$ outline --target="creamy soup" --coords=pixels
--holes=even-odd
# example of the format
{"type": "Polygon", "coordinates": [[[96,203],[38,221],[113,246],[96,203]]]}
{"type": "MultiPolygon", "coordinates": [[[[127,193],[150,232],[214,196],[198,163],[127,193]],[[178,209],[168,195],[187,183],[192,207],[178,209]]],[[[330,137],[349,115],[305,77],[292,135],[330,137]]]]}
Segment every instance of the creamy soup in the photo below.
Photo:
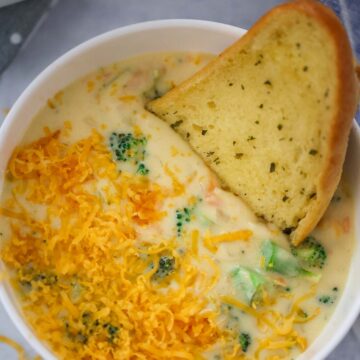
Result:
{"type": "Polygon", "coordinates": [[[0,206],[2,249],[1,255],[23,307],[24,316],[39,335],[61,359],[294,359],[310,345],[329,319],[344,289],[353,246],[353,205],[345,183],[341,183],[325,216],[309,238],[298,248],[291,247],[285,235],[255,216],[241,199],[222,189],[220,183],[188,145],[166,124],[144,109],[144,103],[161,95],[202,67],[211,59],[211,55],[176,53],[146,55],[102,68],[74,83],[51,98],[34,119],[21,144],[14,152],[9,164],[0,206]]]}

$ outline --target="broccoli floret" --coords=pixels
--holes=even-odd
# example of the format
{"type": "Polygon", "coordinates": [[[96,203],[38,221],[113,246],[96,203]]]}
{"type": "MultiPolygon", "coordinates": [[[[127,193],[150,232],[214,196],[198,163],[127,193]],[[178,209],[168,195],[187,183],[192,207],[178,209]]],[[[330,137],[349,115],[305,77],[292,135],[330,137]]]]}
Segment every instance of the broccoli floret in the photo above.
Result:
{"type": "Polygon", "coordinates": [[[242,332],[239,336],[239,341],[241,348],[243,352],[247,352],[248,349],[251,344],[252,340],[250,334],[242,332]]]}
{"type": "Polygon", "coordinates": [[[32,280],[33,281],[38,281],[43,283],[44,284],[49,286],[54,285],[58,282],[58,276],[54,274],[48,273],[39,273],[35,275],[34,276],[32,280]]]}
{"type": "Polygon", "coordinates": [[[91,319],[92,316],[90,312],[86,311],[82,314],[81,320],[82,318],[82,324],[86,326],[90,323],[91,319]]]}
{"type": "Polygon", "coordinates": [[[149,88],[143,93],[145,100],[152,100],[156,99],[160,97],[170,90],[174,86],[169,82],[164,81],[164,69],[159,69],[161,70],[154,70],[153,75],[152,73],[153,79],[153,81],[149,88]]]}
{"type": "Polygon", "coordinates": [[[323,295],[319,297],[318,300],[320,303],[329,305],[334,303],[334,298],[331,296],[327,295],[323,295]]]}
{"type": "Polygon", "coordinates": [[[138,166],[138,167],[136,172],[141,175],[147,175],[149,173],[149,169],[142,163],[141,162],[138,166]]]}
{"type": "Polygon", "coordinates": [[[291,249],[292,254],[305,264],[310,267],[320,268],[321,270],[325,264],[327,257],[326,252],[324,248],[313,236],[308,236],[298,247],[292,246],[291,249]]]}
{"type": "Polygon", "coordinates": [[[109,323],[107,323],[102,326],[107,329],[108,337],[108,342],[113,343],[115,339],[118,334],[119,330],[119,327],[113,325],[109,323]]]}
{"type": "Polygon", "coordinates": [[[231,271],[230,275],[235,288],[239,288],[243,293],[245,295],[246,301],[250,304],[260,296],[262,289],[266,282],[265,278],[260,272],[241,266],[239,266],[231,271]]]}
{"type": "Polygon", "coordinates": [[[131,133],[119,133],[113,132],[110,136],[109,143],[110,141],[110,146],[117,160],[125,162],[130,160],[134,160],[137,164],[140,161],[144,160],[145,154],[145,147],[147,143],[147,138],[142,136],[138,137],[135,136],[131,133]]]}
{"type": "Polygon", "coordinates": [[[154,279],[163,279],[171,274],[175,269],[175,258],[171,256],[161,256],[159,260],[158,266],[157,270],[153,276],[154,279]]]}
{"type": "Polygon", "coordinates": [[[270,240],[265,240],[262,245],[262,254],[264,258],[265,262],[265,269],[268,271],[272,271],[290,277],[305,276],[312,280],[316,281],[320,280],[321,275],[311,272],[303,268],[300,264],[297,258],[287,251],[270,240]]]}
{"type": "Polygon", "coordinates": [[[110,146],[116,160],[122,162],[126,162],[136,166],[136,173],[144,176],[148,174],[149,170],[143,162],[145,158],[146,152],[145,148],[147,143],[147,138],[143,136],[136,137],[131,133],[119,133],[113,132],[110,136],[109,140],[110,146]]]}
{"type": "Polygon", "coordinates": [[[87,344],[88,340],[88,336],[84,334],[81,331],[79,332],[73,337],[75,341],[80,342],[82,344],[87,344]]]}
{"type": "Polygon", "coordinates": [[[290,288],[276,282],[270,277],[263,273],[259,271],[240,266],[238,266],[230,272],[231,279],[235,288],[241,291],[248,305],[262,305],[264,299],[264,295],[273,291],[274,289],[286,292],[291,292],[290,288]]]}
{"type": "Polygon", "coordinates": [[[192,218],[194,217],[201,222],[208,225],[213,222],[208,218],[206,216],[203,211],[199,210],[198,205],[204,200],[200,197],[197,197],[195,201],[190,204],[187,207],[176,209],[175,216],[177,235],[179,238],[182,234],[186,224],[191,222],[192,218]]]}
{"type": "Polygon", "coordinates": [[[299,308],[297,312],[298,316],[304,319],[308,318],[308,315],[303,309],[299,308]]]}
{"type": "Polygon", "coordinates": [[[158,89],[157,85],[158,85],[156,81],[155,80],[151,87],[146,90],[143,94],[145,98],[145,99],[149,100],[153,100],[157,99],[162,96],[162,94],[160,90],[158,89]]]}
{"type": "Polygon", "coordinates": [[[191,220],[191,214],[193,209],[186,207],[184,207],[184,208],[176,210],[176,219],[177,235],[180,236],[181,236],[183,229],[183,227],[185,223],[189,223],[191,220]]]}

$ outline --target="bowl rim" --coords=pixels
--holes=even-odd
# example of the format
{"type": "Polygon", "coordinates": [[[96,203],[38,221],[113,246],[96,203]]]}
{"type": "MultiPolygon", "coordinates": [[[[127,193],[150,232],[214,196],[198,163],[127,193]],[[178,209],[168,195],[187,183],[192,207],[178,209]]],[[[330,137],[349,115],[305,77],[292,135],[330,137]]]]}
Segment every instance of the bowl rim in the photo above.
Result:
{"type": "MultiPolygon", "coordinates": [[[[0,144],[3,143],[9,134],[17,115],[17,114],[36,88],[41,87],[43,82],[52,74],[56,72],[61,65],[74,59],[82,53],[108,40],[133,33],[143,32],[147,30],[176,28],[212,30],[217,32],[240,36],[244,34],[245,30],[235,26],[212,21],[192,19],[169,19],[167,20],[156,20],[137,23],[117,28],[98,35],[83,42],[69,50],[52,62],[33,79],[17,99],[0,127],[0,144]]],[[[20,314],[12,300],[4,284],[0,282],[0,300],[7,314],[19,332],[27,343],[41,356],[45,359],[57,359],[54,355],[42,340],[35,335],[27,321],[20,314]]],[[[360,313],[360,296],[359,296],[351,311],[347,313],[345,320],[342,322],[333,339],[315,355],[316,359],[325,359],[343,339],[348,332],[360,313]]],[[[360,143],[360,127],[354,120],[352,130],[360,143]]],[[[355,246],[360,246],[360,240],[355,231],[355,246]]],[[[4,176],[0,171],[0,177],[4,176]]],[[[324,327],[321,332],[326,328],[324,327]]]]}
{"type": "MultiPolygon", "coordinates": [[[[65,63],[70,62],[86,51],[96,47],[102,43],[112,39],[126,35],[143,32],[147,30],[164,29],[175,28],[213,30],[220,33],[232,34],[240,37],[246,30],[240,28],[235,26],[212,21],[192,19],[167,19],[165,20],[154,20],[137,23],[119,27],[91,38],[77,45],[63,54],[48,65],[26,86],[11,108],[0,127],[0,144],[2,144],[10,134],[13,124],[20,110],[32,94],[39,86],[41,87],[44,81],[54,73],[65,63]]],[[[51,351],[42,340],[35,335],[27,321],[21,315],[13,301],[3,282],[0,282],[0,301],[10,319],[25,341],[42,357],[49,360],[55,360],[56,356],[51,351]]],[[[3,175],[0,170],[0,186],[3,175]]],[[[2,261],[0,267],[3,267],[2,261]]]]}
{"type": "Polygon", "coordinates": [[[210,28],[219,32],[231,32],[236,35],[240,36],[247,30],[235,26],[218,22],[204,20],[190,19],[168,19],[164,20],[154,20],[141,22],[120,27],[106,32],[91,38],[75,46],[53,61],[42,70],[25,88],[15,102],[6,116],[0,128],[0,142],[2,142],[7,134],[12,121],[22,104],[38,85],[52,73],[61,65],[65,62],[69,61],[88,49],[93,47],[114,37],[155,29],[182,28],[204,29],[209,30],[210,28]]]}

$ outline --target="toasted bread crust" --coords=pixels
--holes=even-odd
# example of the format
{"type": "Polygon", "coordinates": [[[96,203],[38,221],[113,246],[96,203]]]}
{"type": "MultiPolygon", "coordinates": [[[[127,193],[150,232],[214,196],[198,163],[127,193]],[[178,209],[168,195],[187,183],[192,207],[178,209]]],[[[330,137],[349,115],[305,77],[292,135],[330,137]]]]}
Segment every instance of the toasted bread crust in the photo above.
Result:
{"type": "Polygon", "coordinates": [[[305,217],[300,221],[296,230],[291,236],[292,242],[296,245],[300,243],[315,227],[325,212],[338,185],[342,173],[342,169],[345,158],[348,139],[354,116],[356,111],[359,98],[359,85],[357,80],[355,64],[349,40],[344,28],[335,14],[328,8],[316,1],[308,0],[298,0],[293,3],[289,3],[288,6],[293,6],[319,21],[329,33],[334,42],[337,56],[336,58],[337,66],[337,77],[339,81],[338,92],[336,95],[336,112],[332,122],[326,161],[327,165],[319,179],[317,198],[305,217]]]}
{"type": "MultiPolygon", "coordinates": [[[[315,0],[297,0],[276,7],[265,15],[241,38],[223,52],[202,70],[166,94],[166,103],[172,102],[181,97],[182,93],[195,86],[214,71],[233,53],[247,45],[259,33],[274,16],[290,10],[301,12],[320,23],[332,39],[336,55],[337,74],[338,84],[335,105],[336,110],[331,122],[327,150],[324,155],[326,159],[324,168],[316,186],[318,195],[314,199],[305,217],[301,219],[296,229],[291,233],[290,238],[294,244],[298,244],[312,231],[323,215],[335,191],[340,179],[345,156],[349,132],[356,109],[359,95],[359,90],[352,53],[347,35],[339,20],[333,12],[315,0]]],[[[161,98],[148,104],[148,109],[158,113],[163,103],[161,98]]]]}

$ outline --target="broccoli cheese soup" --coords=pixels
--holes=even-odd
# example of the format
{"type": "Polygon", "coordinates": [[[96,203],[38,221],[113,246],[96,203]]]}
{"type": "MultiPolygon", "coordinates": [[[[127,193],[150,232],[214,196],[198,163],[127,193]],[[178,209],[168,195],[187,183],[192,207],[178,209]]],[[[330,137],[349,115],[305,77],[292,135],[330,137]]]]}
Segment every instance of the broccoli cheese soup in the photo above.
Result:
{"type": "MultiPolygon", "coordinates": [[[[178,124],[169,126],[144,109],[145,102],[160,96],[204,66],[213,56],[191,53],[145,55],[102,68],[72,84],[52,97],[34,119],[23,140],[10,159],[0,206],[1,255],[23,307],[23,314],[38,336],[46,342],[57,357],[65,359],[294,359],[310,345],[329,319],[344,290],[353,244],[353,203],[343,180],[323,219],[311,235],[297,248],[290,245],[285,235],[255,216],[241,199],[222,189],[217,179],[191,149],[173,130],[178,124]]],[[[203,134],[205,129],[193,129],[203,134]]]]}

